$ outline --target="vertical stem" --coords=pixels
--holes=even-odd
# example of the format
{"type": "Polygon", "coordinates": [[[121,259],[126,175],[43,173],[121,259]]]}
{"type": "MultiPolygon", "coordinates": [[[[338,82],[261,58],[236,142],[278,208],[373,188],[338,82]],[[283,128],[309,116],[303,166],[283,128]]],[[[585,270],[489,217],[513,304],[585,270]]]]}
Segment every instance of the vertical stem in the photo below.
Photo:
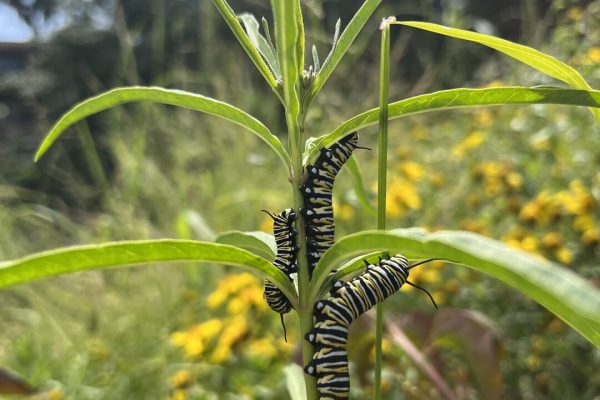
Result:
{"type": "MultiPolygon", "coordinates": [[[[378,165],[378,195],[377,218],[377,228],[380,230],[385,230],[386,224],[386,188],[387,166],[388,116],[388,102],[389,68],[390,33],[389,22],[393,17],[383,20],[380,26],[381,34],[381,44],[380,67],[379,126],[378,165]]],[[[381,383],[382,349],[383,311],[380,302],[376,306],[375,361],[374,398],[377,400],[381,398],[381,383]]]]}

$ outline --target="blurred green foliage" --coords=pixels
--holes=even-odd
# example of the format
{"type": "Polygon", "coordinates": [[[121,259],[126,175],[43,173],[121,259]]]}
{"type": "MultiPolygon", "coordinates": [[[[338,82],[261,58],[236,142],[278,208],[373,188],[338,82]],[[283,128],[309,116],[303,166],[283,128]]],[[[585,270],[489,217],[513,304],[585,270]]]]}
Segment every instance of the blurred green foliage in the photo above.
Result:
{"type": "MultiPolygon", "coordinates": [[[[212,239],[214,231],[271,229],[260,209],[279,210],[291,204],[286,177],[270,173],[278,162],[258,140],[237,128],[189,111],[153,105],[132,105],[107,112],[81,123],[36,166],[31,161],[37,143],[52,122],[73,103],[113,87],[136,84],[156,84],[190,90],[229,102],[283,130],[282,112],[209,1],[11,1],[42,36],[44,21],[64,12],[71,19],[65,27],[32,45],[28,68],[0,76],[0,96],[11,112],[0,120],[0,213],[0,260],[56,246],[112,240],[166,237],[212,239]]],[[[218,274],[196,266],[161,267],[75,274],[0,292],[0,364],[17,371],[46,392],[48,398],[91,399],[284,398],[282,366],[294,360],[294,350],[284,345],[277,315],[238,305],[255,297],[259,282],[218,274]],[[223,282],[246,284],[229,302],[216,304],[223,282]],[[226,355],[213,356],[228,325],[245,334],[232,337],[226,355]],[[188,351],[184,344],[204,341],[207,351],[188,351]],[[216,334],[199,340],[193,332],[210,330],[211,320],[216,334]]],[[[421,116],[390,124],[389,226],[465,229],[488,235],[566,265],[599,285],[600,130],[584,109],[539,107],[486,109],[421,116]]],[[[462,28],[475,27],[540,48],[575,66],[595,88],[600,80],[600,2],[555,1],[550,4],[528,0],[498,4],[494,2],[416,1],[385,2],[322,94],[308,117],[307,134],[314,136],[330,130],[347,117],[377,105],[377,20],[386,14],[409,15],[462,28]]],[[[544,309],[490,278],[440,265],[416,271],[416,280],[429,288],[444,309],[464,309],[484,314],[496,347],[488,349],[488,360],[500,353],[502,399],[591,399],[600,392],[600,352],[544,309]]],[[[397,99],[435,89],[503,83],[530,85],[546,83],[540,75],[475,45],[402,28],[393,37],[390,98],[397,99]]],[[[405,290],[386,303],[386,318],[402,327],[460,398],[484,398],[469,354],[473,349],[451,340],[437,340],[430,325],[434,312],[420,294],[405,290]]],[[[386,398],[443,398],[390,336],[383,376],[386,398]]],[[[315,44],[323,55],[328,47],[337,17],[345,24],[360,1],[305,2],[307,44],[315,44]]],[[[343,171],[336,187],[336,217],[339,235],[374,227],[372,216],[360,207],[347,176],[343,171]]],[[[351,344],[356,399],[371,392],[372,322],[367,318],[357,324],[351,344]]],[[[369,190],[375,191],[376,160],[368,151],[356,154],[369,190]]],[[[266,2],[232,1],[234,9],[270,18],[266,2]]],[[[375,148],[374,129],[361,132],[361,145],[375,148]]],[[[287,325],[293,339],[297,323],[290,318],[287,325]]]]}

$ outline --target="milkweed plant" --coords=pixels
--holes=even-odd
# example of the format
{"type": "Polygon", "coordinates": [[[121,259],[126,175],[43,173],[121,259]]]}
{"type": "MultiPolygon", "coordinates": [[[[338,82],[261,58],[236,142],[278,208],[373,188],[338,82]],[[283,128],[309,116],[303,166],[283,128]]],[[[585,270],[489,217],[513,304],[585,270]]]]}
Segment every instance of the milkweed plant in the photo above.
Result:
{"type": "MultiPolygon", "coordinates": [[[[286,130],[283,141],[263,122],[233,105],[199,94],[158,87],[120,87],[78,103],[57,121],[40,144],[34,160],[39,160],[68,127],[92,115],[124,103],[149,102],[178,106],[206,113],[241,126],[264,141],[282,163],[278,173],[287,175],[294,201],[288,207],[298,212],[289,228],[296,233],[285,237],[295,249],[296,277],[292,280],[272,262],[278,251],[271,235],[234,231],[220,235],[214,242],[168,239],[117,242],[55,249],[0,263],[0,287],[6,287],[56,275],[93,269],[177,261],[212,263],[239,267],[266,279],[286,298],[297,317],[300,329],[303,364],[308,365],[314,357],[315,346],[303,338],[314,329],[315,304],[328,293],[342,286],[335,283],[361,273],[365,265],[398,253],[413,263],[429,259],[439,259],[460,267],[468,267],[497,279],[534,300],[553,313],[595,346],[600,347],[600,292],[583,278],[559,265],[506,246],[502,243],[471,232],[457,231],[438,231],[431,233],[419,228],[388,227],[385,220],[388,121],[421,113],[460,108],[517,104],[557,104],[588,107],[596,119],[600,121],[600,91],[593,90],[576,70],[548,55],[531,48],[491,36],[425,22],[402,21],[392,17],[383,20],[379,28],[381,40],[379,106],[351,117],[326,134],[313,131],[306,121],[307,112],[362,29],[373,29],[366,24],[381,0],[366,0],[342,30],[338,20],[331,50],[322,60],[314,46],[307,52],[300,1],[271,1],[274,29],[263,19],[261,25],[252,14],[237,15],[225,0],[211,0],[284,110],[286,130]],[[444,90],[393,101],[388,100],[390,29],[418,29],[490,47],[564,84],[559,87],[499,87],[474,89],[464,88],[444,90]],[[360,199],[364,206],[377,209],[377,230],[361,231],[337,238],[333,244],[315,259],[311,269],[308,236],[307,198],[300,189],[307,179],[306,166],[319,161],[323,152],[355,132],[371,126],[379,126],[379,147],[371,150],[378,156],[378,184],[377,205],[373,207],[365,196],[360,199]]],[[[293,397],[310,399],[325,398],[321,380],[296,368],[294,378],[306,389],[294,392],[293,397]]],[[[381,398],[381,366],[382,310],[377,304],[374,398],[381,398]]],[[[344,167],[353,177],[361,173],[351,156],[344,167]]]]}

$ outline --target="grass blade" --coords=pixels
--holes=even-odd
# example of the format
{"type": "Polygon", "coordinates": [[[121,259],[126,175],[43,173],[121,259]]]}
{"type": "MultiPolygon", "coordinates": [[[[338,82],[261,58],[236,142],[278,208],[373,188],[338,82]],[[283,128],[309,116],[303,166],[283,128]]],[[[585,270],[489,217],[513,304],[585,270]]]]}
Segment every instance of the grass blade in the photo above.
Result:
{"type": "MultiPolygon", "coordinates": [[[[549,76],[566,83],[574,88],[591,90],[592,88],[578,72],[570,66],[549,55],[527,46],[522,45],[506,40],[492,36],[474,32],[444,26],[432,23],[413,21],[398,21],[394,24],[404,25],[463,40],[474,42],[489,47],[507,55],[549,76]]],[[[595,116],[600,122],[600,110],[591,110],[595,116]]]]}
{"type": "Polygon", "coordinates": [[[258,274],[274,282],[293,303],[297,304],[296,291],[289,279],[268,261],[245,250],[229,245],[187,240],[162,239],[156,240],[111,242],[97,245],[89,245],[61,248],[34,254],[20,259],[0,263],[0,288],[67,273],[97,269],[163,262],[209,262],[237,266],[258,274]]]}
{"type": "Polygon", "coordinates": [[[326,252],[316,267],[311,285],[311,299],[315,299],[321,286],[331,270],[362,254],[385,250],[391,253],[400,252],[409,258],[419,259],[430,258],[439,258],[463,265],[487,274],[511,286],[539,303],[567,323],[593,344],[600,348],[600,292],[587,281],[571,271],[556,264],[515,249],[510,248],[502,243],[474,233],[458,231],[440,231],[430,234],[421,229],[400,229],[392,231],[367,231],[349,235],[341,239],[326,252]]]}
{"type": "Polygon", "coordinates": [[[277,91],[279,88],[279,83],[272,73],[268,66],[265,62],[258,50],[253,44],[241,25],[233,10],[225,0],[212,0],[213,4],[215,5],[234,34],[244,49],[259,71],[272,88],[277,91]]]}
{"type": "Polygon", "coordinates": [[[265,142],[274,150],[289,171],[290,165],[290,159],[288,154],[277,137],[273,135],[263,123],[245,112],[227,103],[197,94],[178,90],[166,89],[158,87],[125,87],[111,90],[86,100],[76,105],[64,114],[54,125],[45,137],[37,150],[34,160],[37,161],[69,126],[89,116],[121,104],[145,101],[179,106],[203,112],[223,118],[246,128],[256,135],[265,142]]]}
{"type": "MultiPolygon", "coordinates": [[[[502,87],[500,88],[472,89],[463,88],[447,90],[421,95],[398,101],[389,104],[389,119],[394,119],[421,113],[467,107],[508,105],[515,104],[559,104],[600,108],[600,91],[552,88],[502,87]]],[[[320,148],[328,146],[351,132],[376,124],[379,117],[379,108],[374,108],[353,117],[342,123],[330,133],[315,140],[309,151],[304,155],[305,163],[310,161],[318,155],[320,148]]]]}
{"type": "MultiPolygon", "coordinates": [[[[381,34],[380,55],[379,104],[379,118],[378,123],[379,127],[378,144],[378,163],[377,210],[377,230],[385,230],[386,226],[386,206],[387,184],[387,164],[388,142],[388,119],[389,97],[389,67],[390,45],[390,23],[395,20],[391,17],[382,21],[380,27],[381,34]]],[[[374,370],[374,396],[376,400],[381,398],[382,343],[383,333],[383,309],[380,301],[376,306],[375,360],[374,370]]]]}

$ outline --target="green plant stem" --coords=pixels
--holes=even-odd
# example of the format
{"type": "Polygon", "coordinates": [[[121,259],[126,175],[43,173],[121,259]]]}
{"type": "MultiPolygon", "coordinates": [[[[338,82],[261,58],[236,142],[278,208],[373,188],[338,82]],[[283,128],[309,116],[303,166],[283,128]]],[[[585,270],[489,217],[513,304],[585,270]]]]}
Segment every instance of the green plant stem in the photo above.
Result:
{"type": "MultiPolygon", "coordinates": [[[[378,194],[377,217],[377,228],[380,230],[385,230],[386,224],[386,188],[387,166],[388,114],[389,61],[390,39],[390,30],[388,21],[383,21],[381,27],[380,83],[379,109],[380,107],[379,122],[378,170],[378,194]]],[[[374,399],[380,399],[381,393],[382,342],[383,318],[383,312],[381,303],[377,303],[376,309],[375,361],[374,394],[374,399]]]]}

